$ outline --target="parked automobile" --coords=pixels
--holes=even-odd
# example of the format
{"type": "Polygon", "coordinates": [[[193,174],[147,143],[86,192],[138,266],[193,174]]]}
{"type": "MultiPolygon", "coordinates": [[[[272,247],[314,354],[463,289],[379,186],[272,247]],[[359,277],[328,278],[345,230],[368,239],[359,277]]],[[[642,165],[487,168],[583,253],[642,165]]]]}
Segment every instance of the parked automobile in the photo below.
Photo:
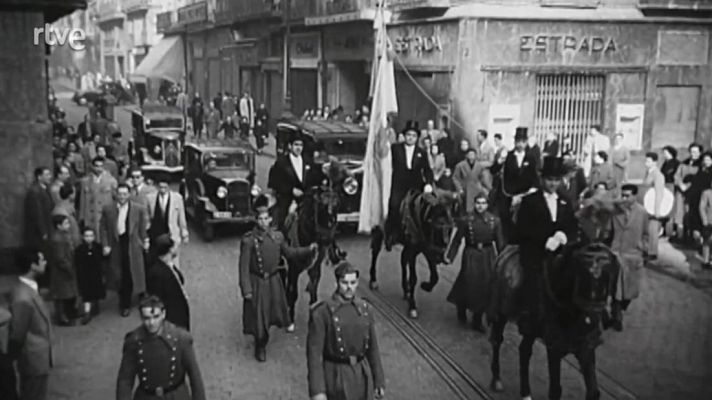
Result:
{"type": "Polygon", "coordinates": [[[341,197],[337,217],[337,222],[350,224],[358,223],[359,216],[363,174],[362,170],[363,160],[365,156],[368,133],[366,129],[356,124],[337,121],[307,121],[299,119],[284,119],[277,124],[277,153],[285,156],[288,152],[289,136],[297,134],[304,138],[304,146],[303,157],[318,166],[322,166],[330,158],[334,158],[346,166],[352,176],[345,181],[342,187],[341,197]]]}
{"type": "Polygon", "coordinates": [[[184,160],[184,178],[180,186],[180,191],[185,200],[187,215],[199,226],[206,241],[210,241],[214,238],[216,225],[227,224],[250,224],[254,222],[252,207],[255,198],[263,191],[255,182],[255,149],[250,143],[239,139],[208,139],[191,141],[185,145],[184,160]]]}
{"type": "Polygon", "coordinates": [[[185,119],[180,108],[165,105],[145,103],[143,107],[132,110],[132,122],[133,134],[129,144],[129,153],[132,163],[139,165],[148,179],[156,172],[168,173],[173,176],[182,174],[183,168],[182,157],[185,132],[185,119]]]}
{"type": "Polygon", "coordinates": [[[118,105],[135,103],[135,99],[132,93],[117,82],[108,82],[102,84],[100,87],[84,91],[79,91],[75,93],[72,99],[77,105],[85,105],[103,100],[113,99],[113,103],[118,105]]]}

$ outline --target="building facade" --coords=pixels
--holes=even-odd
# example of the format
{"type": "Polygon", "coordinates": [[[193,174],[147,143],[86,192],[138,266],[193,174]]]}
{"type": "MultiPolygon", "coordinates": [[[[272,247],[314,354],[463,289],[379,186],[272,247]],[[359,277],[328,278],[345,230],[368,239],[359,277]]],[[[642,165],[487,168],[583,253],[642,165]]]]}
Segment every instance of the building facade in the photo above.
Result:
{"type": "Polygon", "coordinates": [[[122,6],[122,2],[118,0],[97,0],[97,14],[96,25],[99,30],[100,42],[100,61],[102,74],[113,79],[118,79],[126,76],[129,54],[131,47],[127,33],[125,29],[125,14],[122,6]]]}
{"type": "Polygon", "coordinates": [[[122,10],[125,15],[125,27],[127,36],[128,48],[128,59],[127,70],[131,74],[146,56],[152,47],[160,40],[162,36],[157,30],[157,15],[161,10],[162,4],[162,0],[122,0],[122,10]]]}

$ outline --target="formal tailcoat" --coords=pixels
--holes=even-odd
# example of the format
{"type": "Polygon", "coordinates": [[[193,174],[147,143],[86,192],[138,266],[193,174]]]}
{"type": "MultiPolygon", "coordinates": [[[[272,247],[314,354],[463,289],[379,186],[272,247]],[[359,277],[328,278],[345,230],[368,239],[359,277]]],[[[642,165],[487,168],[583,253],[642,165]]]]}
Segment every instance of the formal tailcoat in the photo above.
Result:
{"type": "Polygon", "coordinates": [[[271,176],[270,187],[275,190],[278,202],[282,203],[291,204],[295,199],[292,192],[295,188],[300,189],[303,193],[310,185],[313,165],[302,155],[302,169],[301,173],[302,177],[301,181],[290,159],[289,154],[279,158],[274,165],[271,176]]]}
{"type": "Polygon", "coordinates": [[[535,156],[530,151],[526,150],[521,166],[518,164],[514,149],[508,153],[503,166],[502,179],[503,190],[507,196],[511,196],[526,193],[529,189],[537,187],[539,183],[537,168],[538,162],[535,156]]]}
{"type": "Polygon", "coordinates": [[[271,326],[285,327],[291,323],[284,284],[279,272],[285,270],[286,266],[281,261],[282,257],[291,258],[298,258],[305,257],[311,254],[309,247],[292,247],[288,246],[282,233],[272,228],[266,231],[256,227],[241,239],[239,263],[239,277],[240,287],[243,297],[251,296],[253,300],[244,302],[243,319],[243,332],[259,339],[265,338],[271,326]]]}
{"type": "Polygon", "coordinates": [[[424,185],[433,182],[433,175],[426,152],[422,149],[416,146],[413,152],[410,170],[407,166],[406,155],[406,147],[404,143],[398,143],[391,146],[392,158],[392,182],[389,203],[389,209],[393,210],[397,212],[405,195],[411,190],[422,192],[424,185]]]}
{"type": "Polygon", "coordinates": [[[617,288],[616,299],[627,300],[635,298],[639,295],[641,275],[644,264],[644,255],[647,250],[649,215],[642,205],[636,202],[630,209],[620,205],[616,205],[616,211],[612,219],[613,238],[610,249],[617,255],[621,266],[617,288]]]}
{"type": "Polygon", "coordinates": [[[206,394],[200,370],[193,347],[193,338],[187,331],[176,326],[169,322],[165,322],[162,330],[156,335],[150,333],[142,326],[128,333],[125,337],[123,347],[123,352],[117,380],[116,400],[206,400],[206,394]],[[186,376],[190,384],[190,391],[185,382],[186,376]]]}
{"type": "MultiPolygon", "coordinates": [[[[139,294],[145,292],[146,288],[145,281],[144,250],[144,242],[147,238],[147,211],[141,204],[129,201],[129,206],[127,226],[127,232],[129,236],[129,253],[131,276],[133,284],[133,294],[139,294]]],[[[111,248],[111,253],[109,257],[109,266],[107,280],[107,285],[112,289],[118,289],[121,281],[121,252],[117,227],[118,217],[117,203],[113,202],[104,206],[101,217],[101,228],[99,232],[100,243],[111,248]]]]}
{"type": "Polygon", "coordinates": [[[49,190],[35,181],[30,187],[25,198],[25,244],[34,248],[41,249],[48,240],[52,230],[51,215],[53,207],[53,203],[49,190]]]}
{"type": "Polygon", "coordinates": [[[77,276],[74,259],[74,244],[70,233],[57,231],[52,236],[50,243],[50,253],[48,259],[48,266],[51,270],[49,277],[49,287],[52,297],[57,300],[75,299],[78,295],[77,276]]]}
{"type": "Polygon", "coordinates": [[[363,299],[355,297],[349,302],[336,293],[330,299],[314,304],[310,312],[307,342],[307,360],[309,395],[325,394],[329,400],[373,400],[375,388],[386,388],[375,326],[374,309],[363,299]]]}
{"type": "Polygon", "coordinates": [[[91,227],[95,232],[99,232],[99,224],[103,207],[109,204],[113,203],[113,196],[119,183],[108,172],[104,171],[97,180],[93,173],[83,177],[80,184],[79,215],[80,224],[87,227],[91,227]]]}
{"type": "Polygon", "coordinates": [[[38,292],[20,280],[17,276],[0,276],[0,293],[7,296],[10,311],[12,315],[9,337],[9,351],[16,359],[17,372],[22,376],[44,376],[50,373],[53,363],[52,338],[52,324],[49,311],[38,292]]]}
{"type": "Polygon", "coordinates": [[[148,294],[158,296],[164,303],[166,311],[166,320],[183,329],[190,330],[190,312],[188,300],[184,287],[185,281],[182,272],[178,269],[168,265],[159,259],[153,265],[148,271],[146,281],[146,286],[148,294]]]}
{"type": "Polygon", "coordinates": [[[456,231],[451,242],[448,247],[447,259],[452,261],[457,253],[463,240],[466,244],[462,254],[461,269],[446,300],[460,307],[471,310],[476,314],[480,314],[487,310],[491,296],[491,289],[494,285],[495,274],[494,267],[498,252],[504,245],[504,239],[500,219],[488,211],[481,214],[475,212],[469,213],[458,222],[456,231]]]}

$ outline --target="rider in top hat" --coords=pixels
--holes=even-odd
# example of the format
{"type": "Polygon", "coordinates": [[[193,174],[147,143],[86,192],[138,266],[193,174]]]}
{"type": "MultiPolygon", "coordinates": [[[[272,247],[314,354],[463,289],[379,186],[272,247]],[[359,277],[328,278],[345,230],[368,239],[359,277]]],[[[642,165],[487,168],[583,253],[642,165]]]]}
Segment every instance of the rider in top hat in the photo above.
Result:
{"type": "Polygon", "coordinates": [[[561,184],[565,169],[562,158],[546,157],[543,164],[541,188],[523,198],[517,215],[516,230],[520,247],[520,258],[523,271],[523,279],[520,299],[524,308],[525,318],[520,319],[520,331],[524,334],[537,334],[529,330],[535,328],[541,316],[541,296],[543,288],[541,284],[541,274],[543,263],[548,255],[559,251],[566,245],[576,241],[577,229],[577,222],[571,204],[566,200],[558,195],[557,190],[561,184]]]}
{"type": "Polygon", "coordinates": [[[539,182],[537,170],[537,158],[529,151],[528,142],[527,127],[517,127],[515,134],[515,148],[509,152],[502,166],[503,170],[501,175],[503,197],[505,203],[501,209],[502,215],[500,215],[502,220],[504,233],[507,240],[511,241],[513,236],[512,215],[511,209],[513,205],[517,205],[523,195],[531,192],[538,186],[539,182]]]}

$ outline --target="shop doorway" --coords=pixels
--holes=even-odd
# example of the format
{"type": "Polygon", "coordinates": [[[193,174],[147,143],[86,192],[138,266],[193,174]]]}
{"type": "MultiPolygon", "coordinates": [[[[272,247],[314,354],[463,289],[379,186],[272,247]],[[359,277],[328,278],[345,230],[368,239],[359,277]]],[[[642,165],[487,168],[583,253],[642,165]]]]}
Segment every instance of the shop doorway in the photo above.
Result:
{"type": "Polygon", "coordinates": [[[292,69],[290,78],[292,111],[296,116],[302,116],[305,110],[309,109],[314,110],[318,107],[318,73],[316,69],[292,69]]]}
{"type": "Polygon", "coordinates": [[[578,162],[583,160],[583,147],[586,136],[593,125],[602,125],[604,104],[605,75],[564,74],[547,74],[537,76],[535,115],[533,133],[541,147],[544,142],[548,133],[554,133],[559,141],[561,150],[572,150],[576,154],[578,162]]]}

